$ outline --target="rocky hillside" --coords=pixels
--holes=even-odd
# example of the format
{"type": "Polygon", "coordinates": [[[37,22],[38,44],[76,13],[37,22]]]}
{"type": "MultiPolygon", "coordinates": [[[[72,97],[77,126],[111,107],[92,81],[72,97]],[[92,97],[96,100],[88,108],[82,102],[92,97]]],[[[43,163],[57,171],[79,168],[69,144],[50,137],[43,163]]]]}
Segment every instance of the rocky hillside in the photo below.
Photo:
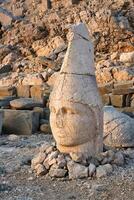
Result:
{"type": "Polygon", "coordinates": [[[118,107],[131,106],[132,98],[133,91],[134,73],[134,5],[133,0],[100,0],[74,0],[50,0],[19,0],[21,1],[13,0],[1,1],[0,2],[0,82],[0,86],[14,86],[18,87],[33,86],[39,85],[45,89],[47,87],[45,83],[52,85],[55,76],[60,69],[67,47],[67,40],[66,38],[68,29],[71,24],[82,22],[87,24],[95,49],[96,75],[99,87],[105,103],[108,104],[112,104],[118,107]],[[113,97],[110,95],[117,95],[117,99],[116,102],[112,102],[113,97]],[[130,96],[128,101],[126,98],[128,94],[130,96]],[[124,89],[124,84],[127,91],[121,90],[124,89]],[[114,90],[119,89],[118,92],[114,90]]]}

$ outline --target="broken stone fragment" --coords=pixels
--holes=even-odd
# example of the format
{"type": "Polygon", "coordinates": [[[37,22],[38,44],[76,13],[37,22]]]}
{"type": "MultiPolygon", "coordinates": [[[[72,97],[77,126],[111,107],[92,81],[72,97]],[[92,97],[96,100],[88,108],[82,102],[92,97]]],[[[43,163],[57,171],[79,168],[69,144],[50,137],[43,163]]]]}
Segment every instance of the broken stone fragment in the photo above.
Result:
{"type": "Polygon", "coordinates": [[[62,178],[66,176],[67,172],[67,170],[65,169],[58,168],[58,166],[57,165],[53,165],[50,169],[49,171],[49,175],[52,177],[58,178],[62,178]]]}
{"type": "Polygon", "coordinates": [[[96,170],[96,166],[93,164],[91,162],[88,168],[88,176],[91,177],[93,176],[96,170]]]}
{"type": "Polygon", "coordinates": [[[33,109],[35,107],[41,107],[44,105],[39,101],[35,100],[31,98],[21,98],[11,101],[10,102],[11,107],[12,107],[16,109],[33,109]]]}
{"type": "Polygon", "coordinates": [[[36,173],[38,176],[42,176],[47,174],[48,171],[47,170],[42,164],[38,164],[36,167],[36,173]]]}
{"type": "Polygon", "coordinates": [[[123,154],[120,152],[116,152],[114,157],[114,161],[113,159],[112,164],[115,164],[120,166],[124,165],[124,161],[125,162],[123,154]]]}
{"type": "Polygon", "coordinates": [[[32,169],[35,169],[36,167],[36,165],[41,164],[42,164],[46,157],[46,154],[44,153],[38,153],[40,154],[36,155],[36,157],[34,157],[31,161],[31,165],[32,169]]]}
{"type": "Polygon", "coordinates": [[[133,147],[134,145],[134,119],[123,113],[118,112],[114,107],[110,106],[105,106],[104,109],[104,144],[108,146],[117,147],[133,147]]]}
{"type": "Polygon", "coordinates": [[[2,131],[3,119],[3,112],[4,111],[0,110],[0,135],[2,131]]]}
{"type": "Polygon", "coordinates": [[[111,174],[113,170],[112,165],[108,164],[104,164],[106,165],[100,165],[100,166],[96,168],[96,177],[99,178],[104,177],[110,174],[110,172],[111,174]]]}
{"type": "Polygon", "coordinates": [[[88,177],[88,167],[86,167],[80,164],[76,163],[73,161],[69,161],[67,164],[68,171],[69,175],[69,179],[77,179],[84,178],[88,177]]]}
{"type": "Polygon", "coordinates": [[[35,111],[21,110],[17,110],[3,109],[3,116],[4,114],[3,123],[3,132],[9,134],[25,135],[29,135],[36,132],[38,130],[39,124],[39,113],[33,112],[35,111]]]}
{"type": "Polygon", "coordinates": [[[131,52],[123,53],[120,55],[120,60],[121,62],[134,64],[134,51],[131,52]]]}
{"type": "Polygon", "coordinates": [[[41,124],[40,129],[40,131],[46,134],[51,134],[51,129],[49,124],[41,124]]]}

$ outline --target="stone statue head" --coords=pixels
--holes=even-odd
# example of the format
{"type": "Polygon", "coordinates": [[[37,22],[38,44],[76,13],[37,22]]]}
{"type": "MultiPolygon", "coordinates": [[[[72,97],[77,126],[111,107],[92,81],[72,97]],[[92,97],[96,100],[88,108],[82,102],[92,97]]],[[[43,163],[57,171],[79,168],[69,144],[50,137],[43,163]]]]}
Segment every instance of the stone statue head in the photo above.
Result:
{"type": "Polygon", "coordinates": [[[88,32],[85,25],[81,24],[73,27],[72,29],[67,52],[65,56],[63,64],[59,75],[56,81],[52,92],[50,96],[50,123],[52,131],[58,147],[61,152],[69,153],[72,152],[79,152],[84,154],[86,153],[92,155],[98,151],[102,150],[102,122],[103,118],[102,113],[102,105],[97,87],[96,81],[94,73],[93,52],[92,44],[88,36],[88,32]]]}

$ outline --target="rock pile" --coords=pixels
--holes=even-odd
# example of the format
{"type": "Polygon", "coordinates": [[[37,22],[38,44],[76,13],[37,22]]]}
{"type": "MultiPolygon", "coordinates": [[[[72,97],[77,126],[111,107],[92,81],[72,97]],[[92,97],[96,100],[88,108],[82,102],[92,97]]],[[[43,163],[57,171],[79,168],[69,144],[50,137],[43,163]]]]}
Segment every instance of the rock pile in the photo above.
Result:
{"type": "Polygon", "coordinates": [[[100,178],[108,175],[112,173],[112,172],[116,166],[123,166],[125,163],[125,155],[122,151],[116,150],[108,150],[99,154],[94,157],[89,157],[89,159],[85,159],[80,155],[75,153],[65,154],[60,153],[54,145],[50,145],[49,143],[45,143],[40,147],[39,152],[39,154],[34,157],[31,162],[31,166],[32,170],[36,173],[37,176],[42,176],[48,174],[50,177],[55,178],[62,178],[67,177],[70,179],[75,179],[91,177],[95,177],[100,178]]]}

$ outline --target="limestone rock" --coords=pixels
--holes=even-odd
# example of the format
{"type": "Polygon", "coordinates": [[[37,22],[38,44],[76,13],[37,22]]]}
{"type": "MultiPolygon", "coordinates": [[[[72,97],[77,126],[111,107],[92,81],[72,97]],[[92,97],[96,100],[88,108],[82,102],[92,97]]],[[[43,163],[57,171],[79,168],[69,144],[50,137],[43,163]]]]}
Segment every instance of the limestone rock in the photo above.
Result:
{"type": "Polygon", "coordinates": [[[91,162],[88,168],[88,174],[90,177],[93,176],[96,170],[96,166],[93,164],[91,162]]]}
{"type": "Polygon", "coordinates": [[[75,161],[71,161],[67,163],[67,167],[69,172],[69,179],[75,179],[84,178],[88,177],[88,167],[86,167],[80,164],[73,162],[75,161]]]}
{"type": "Polygon", "coordinates": [[[46,157],[46,154],[44,153],[39,153],[37,156],[32,159],[31,164],[32,168],[35,169],[36,165],[41,164],[42,164],[46,157]]]}
{"type": "Polygon", "coordinates": [[[39,124],[39,114],[35,112],[26,110],[17,110],[3,109],[4,116],[3,123],[3,132],[9,134],[26,135],[28,135],[34,133],[36,131],[37,131],[39,124]]]}
{"type": "Polygon", "coordinates": [[[11,96],[16,95],[16,91],[15,87],[0,87],[0,96],[3,97],[11,96]]]}
{"type": "Polygon", "coordinates": [[[120,152],[116,152],[115,157],[112,163],[120,166],[120,165],[124,165],[124,161],[125,162],[123,154],[120,152]]]}
{"type": "Polygon", "coordinates": [[[52,177],[59,178],[65,177],[66,173],[67,175],[67,170],[65,169],[61,169],[57,167],[57,164],[56,166],[52,166],[49,171],[49,175],[52,177]]]}
{"type": "Polygon", "coordinates": [[[38,176],[42,176],[47,174],[47,170],[43,165],[39,164],[38,164],[36,168],[36,173],[38,176]]]}
{"type": "Polygon", "coordinates": [[[112,165],[108,164],[104,164],[106,165],[100,165],[100,166],[96,168],[96,177],[99,178],[109,175],[113,170],[112,165]]]}
{"type": "Polygon", "coordinates": [[[3,112],[4,111],[0,110],[0,135],[2,131],[3,119],[3,112]]]}
{"type": "Polygon", "coordinates": [[[120,55],[120,61],[126,63],[130,63],[134,64],[134,51],[131,52],[123,53],[120,55]]]}
{"type": "Polygon", "coordinates": [[[22,97],[29,98],[30,96],[30,86],[28,85],[18,85],[17,88],[17,95],[18,97],[22,97]]]}
{"type": "Polygon", "coordinates": [[[104,143],[109,146],[118,147],[133,147],[134,145],[134,119],[123,113],[118,112],[116,109],[111,106],[105,106],[104,109],[104,143]]]}
{"type": "Polygon", "coordinates": [[[8,137],[8,140],[11,141],[15,141],[19,140],[20,137],[19,136],[14,134],[10,134],[8,137]]]}
{"type": "Polygon", "coordinates": [[[41,74],[35,73],[33,74],[29,74],[26,76],[24,78],[22,82],[22,85],[42,85],[43,84],[43,80],[41,76],[39,75],[41,74]]]}
{"type": "Polygon", "coordinates": [[[35,107],[41,107],[44,105],[42,103],[31,98],[21,98],[11,101],[10,102],[11,107],[15,108],[16,109],[31,109],[35,107]]]}
{"type": "Polygon", "coordinates": [[[11,72],[12,70],[12,68],[10,64],[4,64],[0,65],[0,74],[5,73],[11,72]]]}
{"type": "Polygon", "coordinates": [[[18,97],[13,96],[9,96],[1,97],[0,95],[0,107],[5,108],[9,108],[10,106],[10,101],[11,101],[17,98],[18,97]]]}
{"type": "Polygon", "coordinates": [[[46,134],[51,134],[51,129],[49,124],[42,124],[40,127],[40,131],[46,134]]]}
{"type": "Polygon", "coordinates": [[[89,35],[87,28],[84,24],[79,24],[72,27],[69,33],[68,37],[69,43],[68,47],[60,73],[56,80],[53,90],[50,96],[50,123],[53,135],[57,143],[57,147],[61,152],[66,153],[79,153],[84,155],[88,157],[93,155],[98,152],[102,151],[103,114],[102,109],[102,103],[99,94],[96,82],[95,75],[93,48],[89,35]]]}

